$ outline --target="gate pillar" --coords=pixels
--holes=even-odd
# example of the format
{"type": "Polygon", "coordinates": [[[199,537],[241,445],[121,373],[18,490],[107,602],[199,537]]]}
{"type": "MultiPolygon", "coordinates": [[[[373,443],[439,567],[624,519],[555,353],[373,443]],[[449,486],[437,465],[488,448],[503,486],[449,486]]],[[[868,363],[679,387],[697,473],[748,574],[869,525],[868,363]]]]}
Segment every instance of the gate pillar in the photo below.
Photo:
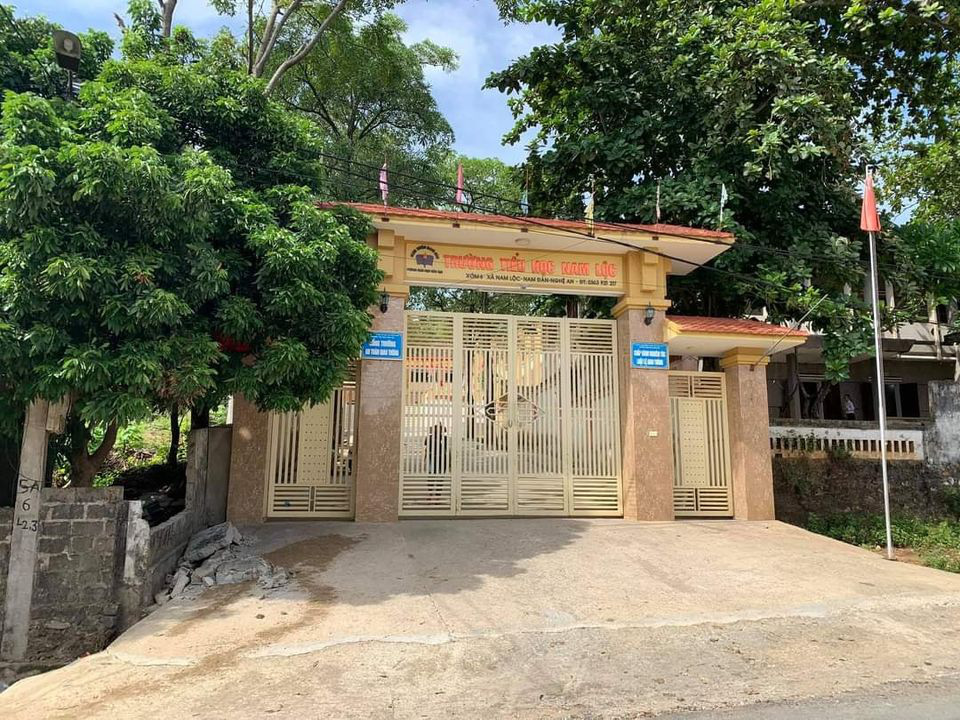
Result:
{"type": "MultiPolygon", "coordinates": [[[[355,492],[356,493],[355,518],[357,522],[388,522],[398,520],[403,386],[404,363],[400,361],[376,360],[360,360],[356,453],[355,492]]],[[[403,332],[406,294],[390,294],[387,311],[382,314],[378,308],[372,309],[372,331],[403,332]]]]}
{"type": "Polygon", "coordinates": [[[635,342],[664,342],[665,307],[667,302],[651,304],[656,310],[654,318],[648,325],[644,319],[647,305],[624,304],[614,309],[617,322],[620,392],[623,503],[625,519],[654,521],[673,520],[673,466],[668,372],[664,370],[631,368],[631,344],[635,342]]]}
{"type": "Polygon", "coordinates": [[[721,357],[720,365],[726,375],[727,400],[730,446],[732,492],[735,518],[746,520],[775,520],[772,469],[769,440],[769,414],[767,401],[766,366],[769,360],[760,349],[734,348],[721,357]]]}

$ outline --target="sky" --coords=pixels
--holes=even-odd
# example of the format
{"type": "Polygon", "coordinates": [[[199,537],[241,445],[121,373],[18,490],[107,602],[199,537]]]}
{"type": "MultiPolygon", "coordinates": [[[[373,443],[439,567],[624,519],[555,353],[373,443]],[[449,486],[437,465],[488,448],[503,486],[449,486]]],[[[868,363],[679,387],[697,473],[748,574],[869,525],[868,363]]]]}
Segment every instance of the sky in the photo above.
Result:
{"type": "MultiPolygon", "coordinates": [[[[505,24],[500,20],[493,0],[407,0],[394,11],[407,22],[409,28],[405,38],[409,43],[427,39],[454,49],[460,58],[459,68],[452,73],[428,68],[427,75],[440,108],[451,124],[456,136],[455,149],[465,155],[481,157],[494,156],[513,165],[525,157],[523,144],[503,146],[500,139],[514,125],[506,96],[495,90],[482,90],[483,83],[489,73],[502,69],[537,45],[554,42],[560,38],[555,28],[542,24],[505,24]]],[[[81,31],[91,28],[105,30],[115,36],[119,33],[113,14],[124,14],[127,0],[14,0],[17,16],[40,14],[70,30],[81,31]]],[[[200,36],[213,35],[223,24],[238,28],[236,20],[218,16],[206,0],[180,0],[175,15],[175,22],[189,27],[200,36]]]]}

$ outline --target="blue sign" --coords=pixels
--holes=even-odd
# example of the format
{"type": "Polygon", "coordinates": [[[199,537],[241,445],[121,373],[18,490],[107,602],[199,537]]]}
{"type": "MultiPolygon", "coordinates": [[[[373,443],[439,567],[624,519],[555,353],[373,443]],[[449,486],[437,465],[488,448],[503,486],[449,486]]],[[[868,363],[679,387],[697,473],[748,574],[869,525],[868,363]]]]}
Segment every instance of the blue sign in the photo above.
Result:
{"type": "Polygon", "coordinates": [[[392,360],[403,360],[403,334],[392,332],[373,332],[362,347],[361,359],[392,360]]]}
{"type": "Polygon", "coordinates": [[[632,343],[631,350],[631,367],[635,368],[654,369],[669,369],[669,353],[667,344],[657,343],[632,343]]]}

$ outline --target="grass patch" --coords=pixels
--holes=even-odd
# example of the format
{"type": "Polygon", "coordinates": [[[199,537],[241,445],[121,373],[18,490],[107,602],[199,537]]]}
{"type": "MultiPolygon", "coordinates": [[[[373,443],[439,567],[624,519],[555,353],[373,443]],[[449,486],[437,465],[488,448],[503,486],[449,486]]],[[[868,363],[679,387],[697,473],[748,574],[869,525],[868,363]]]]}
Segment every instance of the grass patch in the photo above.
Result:
{"type": "MultiPolygon", "coordinates": [[[[928,520],[910,516],[893,518],[891,522],[893,542],[896,547],[912,549],[924,565],[951,572],[960,573],[960,521],[952,519],[928,520]]],[[[831,514],[811,514],[806,524],[808,530],[855,545],[873,547],[883,547],[886,543],[884,517],[879,514],[857,513],[835,513],[831,514]]]]}

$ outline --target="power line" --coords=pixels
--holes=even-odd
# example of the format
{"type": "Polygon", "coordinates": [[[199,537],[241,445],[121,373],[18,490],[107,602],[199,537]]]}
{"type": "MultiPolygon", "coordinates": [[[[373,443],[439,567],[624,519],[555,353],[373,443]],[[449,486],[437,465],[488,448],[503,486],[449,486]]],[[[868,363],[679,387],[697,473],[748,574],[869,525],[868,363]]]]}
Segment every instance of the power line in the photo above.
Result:
{"type": "MultiPolygon", "coordinates": [[[[797,288],[790,288],[775,282],[673,256],[648,247],[635,245],[619,240],[568,228],[561,228],[528,216],[507,213],[471,202],[470,207],[517,221],[546,228],[552,231],[584,238],[583,243],[589,240],[608,243],[634,250],[640,250],[665,259],[735,278],[743,282],[764,286],[788,293],[795,293],[797,288]]],[[[411,196],[437,203],[458,205],[449,198],[428,194],[401,183],[393,182],[392,186],[403,190],[411,196]]],[[[421,180],[425,183],[452,190],[456,187],[439,181],[393,170],[393,174],[421,180]]],[[[318,155],[344,163],[361,165],[379,171],[381,167],[318,151],[318,155]]],[[[276,174],[313,181],[317,178],[294,172],[276,170],[262,167],[257,169],[276,174]]],[[[367,174],[341,167],[329,167],[328,168],[374,183],[373,179],[367,174]]],[[[914,322],[927,323],[949,328],[953,325],[916,318],[914,322]]],[[[719,241],[725,248],[736,247],[736,245],[719,241]]],[[[698,241],[702,238],[689,238],[698,241]]]]}
{"type": "MultiPolygon", "coordinates": [[[[551,230],[584,238],[581,242],[585,242],[590,240],[610,243],[633,250],[640,250],[673,261],[733,277],[745,282],[760,284],[789,293],[794,293],[795,289],[767,280],[673,256],[644,246],[639,246],[612,238],[596,235],[570,228],[559,228],[551,224],[526,216],[509,214],[475,204],[470,206],[487,212],[530,224],[547,228],[551,230]]],[[[409,186],[394,182],[392,186],[396,187],[417,198],[452,204],[448,198],[426,194],[409,186]]],[[[908,321],[937,325],[943,327],[953,327],[948,323],[942,323],[924,318],[912,318],[908,321]]],[[[338,171],[363,179],[371,179],[365,174],[344,168],[333,168],[338,171]]],[[[824,294],[813,307],[818,305],[830,295],[824,294]]],[[[453,188],[437,181],[430,181],[436,184],[453,188]]],[[[726,247],[737,247],[728,243],[721,243],[726,247]]],[[[383,211],[389,213],[389,206],[383,211]]],[[[352,162],[344,158],[343,162],[352,162]]],[[[403,173],[404,176],[416,177],[403,173]]]]}
{"type": "MultiPolygon", "coordinates": [[[[761,254],[772,254],[781,256],[795,261],[799,260],[810,261],[810,257],[802,257],[792,251],[746,243],[739,241],[732,245],[722,240],[707,238],[689,238],[693,241],[712,244],[729,248],[748,249],[761,254]]],[[[391,175],[407,178],[428,185],[432,185],[445,190],[456,191],[456,186],[445,182],[397,170],[390,170],[391,175]]],[[[381,167],[358,160],[335,155],[327,152],[318,151],[317,155],[334,161],[355,165],[379,172],[381,167]]],[[[519,200],[496,195],[492,193],[478,193],[480,197],[519,206],[519,200]]],[[[469,203],[467,207],[474,207],[483,211],[512,217],[514,216],[495,209],[485,208],[475,203],[469,203]]],[[[932,278],[950,281],[956,279],[951,276],[936,274],[930,274],[932,278]]],[[[446,198],[439,198],[431,196],[420,196],[425,199],[440,200],[448,202],[446,198]]],[[[369,179],[366,175],[352,174],[365,179],[369,179]]],[[[866,266],[857,263],[858,267],[866,270],[866,266]]],[[[395,183],[396,187],[403,189],[403,185],[395,183]]],[[[342,172],[348,172],[341,168],[337,169],[342,172]]]]}

